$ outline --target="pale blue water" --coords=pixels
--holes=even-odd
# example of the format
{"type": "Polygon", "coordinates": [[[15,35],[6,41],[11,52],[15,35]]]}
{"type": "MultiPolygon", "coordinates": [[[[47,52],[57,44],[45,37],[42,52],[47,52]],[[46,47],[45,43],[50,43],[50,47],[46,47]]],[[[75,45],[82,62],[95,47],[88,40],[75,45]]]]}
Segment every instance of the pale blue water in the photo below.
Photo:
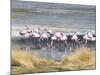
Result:
{"type": "Polygon", "coordinates": [[[37,24],[43,27],[51,27],[64,28],[68,29],[67,28],[71,29],[73,28],[79,31],[91,31],[95,32],[96,18],[96,14],[95,10],[96,10],[95,6],[83,5],[79,5],[63,4],[59,4],[38,2],[33,2],[21,1],[17,1],[13,0],[12,3],[12,12],[11,16],[12,20],[12,27],[24,27],[26,25],[31,26],[35,26],[33,25],[37,24]]]}
{"type": "MultiPolygon", "coordinates": [[[[77,31],[81,32],[92,31],[94,33],[95,33],[96,17],[96,10],[95,6],[84,5],[80,5],[64,4],[60,4],[37,2],[32,2],[20,1],[12,0],[12,6],[11,15],[12,31],[12,40],[13,38],[12,44],[12,48],[27,47],[27,48],[33,44],[29,45],[25,44],[26,43],[21,44],[17,41],[15,40],[19,39],[15,37],[17,36],[13,36],[18,34],[19,30],[23,29],[25,25],[29,26],[30,27],[34,27],[36,23],[37,24],[42,28],[43,27],[51,28],[55,28],[57,29],[58,27],[60,32],[60,29],[65,29],[62,31],[70,32],[77,31]]],[[[67,52],[65,52],[67,49],[63,52],[59,52],[59,51],[52,48],[48,49],[45,48],[40,51],[41,50],[34,50],[34,52],[32,52],[43,57],[57,59],[61,59],[61,57],[67,52]]],[[[94,45],[94,47],[93,50],[95,47],[94,45]]]]}

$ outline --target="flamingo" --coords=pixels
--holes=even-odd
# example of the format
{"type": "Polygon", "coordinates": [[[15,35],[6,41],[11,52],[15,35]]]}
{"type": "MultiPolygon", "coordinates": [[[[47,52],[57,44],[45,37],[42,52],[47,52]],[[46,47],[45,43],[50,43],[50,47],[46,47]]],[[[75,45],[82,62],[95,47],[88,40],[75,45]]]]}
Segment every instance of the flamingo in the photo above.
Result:
{"type": "MultiPolygon", "coordinates": [[[[67,44],[67,36],[63,34],[60,34],[63,36],[61,37],[60,38],[61,45],[59,46],[64,45],[64,48],[66,48],[67,44]]],[[[64,49],[65,51],[66,54],[66,49],[64,49]]]]}
{"type": "Polygon", "coordinates": [[[42,45],[41,42],[46,44],[47,47],[49,42],[51,46],[53,46],[54,49],[57,45],[59,48],[58,44],[62,45],[63,42],[64,45],[68,45],[66,44],[71,42],[71,45],[75,46],[74,45],[76,46],[77,43],[80,44],[79,40],[80,42],[79,38],[80,40],[81,38],[83,42],[84,39],[85,42],[83,43],[87,44],[87,41],[95,41],[96,39],[91,32],[87,32],[86,34],[81,36],[81,37],[80,39],[80,35],[77,35],[80,33],[77,32],[73,33],[69,33],[69,35],[68,36],[63,33],[59,32],[55,32],[49,29],[50,30],[46,29],[43,30],[38,27],[33,30],[26,26],[24,27],[26,27],[25,30],[23,30],[19,32],[20,36],[22,36],[22,40],[23,42],[23,37],[31,37],[34,41],[32,42],[36,45],[34,46],[39,45],[39,42],[41,46],[42,45]]]}
{"type": "Polygon", "coordinates": [[[23,36],[28,32],[25,30],[21,31],[18,33],[22,36],[23,36]]]}
{"type": "Polygon", "coordinates": [[[28,28],[27,30],[26,28],[27,33],[32,33],[32,30],[28,28]]]}
{"type": "Polygon", "coordinates": [[[34,45],[37,46],[39,45],[40,38],[40,34],[35,32],[33,32],[31,36],[33,40],[34,45]]]}
{"type": "Polygon", "coordinates": [[[27,31],[25,30],[21,31],[20,30],[19,34],[21,37],[22,44],[23,43],[25,43],[24,38],[26,38],[26,35],[28,38],[27,33],[27,31]]]}
{"type": "Polygon", "coordinates": [[[74,33],[73,34],[71,38],[71,40],[73,48],[76,48],[78,46],[75,46],[80,44],[78,40],[78,36],[76,32],[74,33]]]}
{"type": "Polygon", "coordinates": [[[86,32],[84,36],[83,35],[83,39],[85,43],[86,46],[88,42],[88,46],[91,46],[91,41],[92,43],[95,42],[96,39],[91,32],[86,32]]]}
{"type": "Polygon", "coordinates": [[[57,38],[54,34],[51,38],[51,47],[52,45],[55,49],[55,45],[57,38]]]}
{"type": "Polygon", "coordinates": [[[42,33],[41,35],[41,39],[43,44],[47,44],[45,45],[48,46],[48,34],[46,33],[42,33]]]}
{"type": "Polygon", "coordinates": [[[96,37],[92,37],[91,40],[94,41],[96,40],[96,37]]]}
{"type": "Polygon", "coordinates": [[[89,38],[92,38],[93,36],[94,35],[90,32],[87,33],[87,34],[89,38]]]}
{"type": "Polygon", "coordinates": [[[66,46],[67,44],[67,36],[63,34],[61,38],[60,39],[62,42],[63,40],[66,46]]]}
{"type": "Polygon", "coordinates": [[[26,28],[22,31],[19,32],[20,35],[23,36],[27,34],[28,33],[32,33],[32,30],[25,25],[26,28]]]}
{"type": "Polygon", "coordinates": [[[55,35],[57,38],[61,38],[62,36],[60,32],[56,32],[55,35]]]}
{"type": "Polygon", "coordinates": [[[53,31],[51,30],[46,31],[50,34],[53,34],[53,31]]]}
{"type": "Polygon", "coordinates": [[[78,38],[76,33],[74,33],[71,38],[72,40],[77,41],[78,38]]]}
{"type": "Polygon", "coordinates": [[[34,32],[39,33],[41,32],[41,29],[38,27],[34,29],[34,32]]]}
{"type": "Polygon", "coordinates": [[[90,32],[86,32],[84,36],[83,35],[83,39],[85,42],[85,46],[87,44],[87,40],[88,41],[93,37],[91,33],[90,32]]]}

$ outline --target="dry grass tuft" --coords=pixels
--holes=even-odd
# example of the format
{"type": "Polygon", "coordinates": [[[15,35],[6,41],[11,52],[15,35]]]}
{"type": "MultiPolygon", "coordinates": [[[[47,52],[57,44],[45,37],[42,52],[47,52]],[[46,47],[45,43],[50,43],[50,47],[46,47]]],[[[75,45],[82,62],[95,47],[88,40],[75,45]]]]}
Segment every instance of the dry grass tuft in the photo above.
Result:
{"type": "Polygon", "coordinates": [[[46,59],[45,58],[41,58],[40,60],[39,58],[39,62],[38,65],[45,66],[47,66],[54,65],[55,61],[46,59]]]}
{"type": "Polygon", "coordinates": [[[75,66],[80,69],[82,68],[83,69],[90,69],[90,67],[93,68],[95,68],[95,53],[91,52],[90,49],[86,48],[80,48],[76,50],[77,51],[68,56],[65,56],[63,60],[63,64],[66,65],[68,66],[66,67],[70,66],[68,67],[75,67],[75,66]]]}
{"type": "Polygon", "coordinates": [[[95,69],[95,62],[96,64],[95,59],[95,52],[91,51],[89,50],[91,49],[85,48],[80,48],[78,49],[73,53],[69,55],[65,55],[63,59],[60,61],[59,62],[43,58],[38,58],[40,57],[35,56],[29,51],[27,52],[23,50],[15,50],[17,49],[12,50],[12,64],[11,62],[12,68],[12,74],[17,74],[26,73],[30,73],[45,72],[57,71],[61,71],[76,70],[91,69],[95,69]]]}
{"type": "MultiPolygon", "coordinates": [[[[34,58],[30,52],[23,51],[19,50],[13,50],[12,53],[12,61],[11,65],[17,66],[18,65],[29,68],[31,67],[34,68],[33,61],[32,59],[34,58]]],[[[36,61],[35,58],[34,60],[36,61]]]]}

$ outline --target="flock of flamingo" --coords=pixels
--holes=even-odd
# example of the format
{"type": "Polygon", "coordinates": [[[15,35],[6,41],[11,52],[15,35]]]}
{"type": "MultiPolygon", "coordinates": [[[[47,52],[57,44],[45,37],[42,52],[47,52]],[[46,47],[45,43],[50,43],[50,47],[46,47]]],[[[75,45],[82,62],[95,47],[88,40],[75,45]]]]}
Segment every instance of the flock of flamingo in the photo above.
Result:
{"type": "Polygon", "coordinates": [[[87,45],[88,43],[92,43],[96,41],[96,36],[90,32],[86,32],[82,35],[78,34],[78,32],[70,33],[67,35],[62,32],[59,32],[53,31],[49,29],[42,29],[38,27],[33,29],[30,28],[26,26],[27,27],[23,30],[19,32],[19,35],[23,37],[27,36],[30,40],[31,38],[31,42],[36,46],[41,47],[45,46],[48,47],[49,46],[50,47],[54,47],[54,48],[58,45],[56,44],[61,44],[58,46],[63,45],[65,48],[68,44],[69,43],[70,43],[74,45],[81,45],[82,44],[87,45]]]}

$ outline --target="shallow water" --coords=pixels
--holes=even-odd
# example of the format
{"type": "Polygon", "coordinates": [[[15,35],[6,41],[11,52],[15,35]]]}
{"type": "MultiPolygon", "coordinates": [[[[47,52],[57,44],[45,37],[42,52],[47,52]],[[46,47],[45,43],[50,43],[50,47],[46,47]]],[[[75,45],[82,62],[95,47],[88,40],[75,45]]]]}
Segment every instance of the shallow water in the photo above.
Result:
{"type": "MultiPolygon", "coordinates": [[[[34,50],[35,49],[31,48],[33,45],[33,44],[29,42],[25,43],[21,43],[21,38],[18,33],[20,31],[24,29],[26,24],[30,28],[34,29],[34,27],[39,27],[43,29],[45,28],[54,30],[55,31],[60,31],[65,33],[68,32],[72,32],[77,31],[83,33],[87,31],[91,31],[91,32],[95,33],[96,17],[96,10],[95,6],[88,6],[78,5],[62,4],[44,3],[33,2],[19,1],[14,1],[12,0],[11,20],[12,26],[12,48],[21,48],[27,50],[33,50],[33,53],[38,55],[44,57],[52,59],[56,59],[57,60],[61,59],[63,55],[67,53],[67,55],[69,50],[70,52],[74,49],[72,45],[71,47],[69,43],[67,46],[69,46],[65,48],[62,46],[57,46],[60,48],[52,48],[54,47],[47,48],[43,47],[42,49],[38,49],[34,50]],[[59,49],[63,50],[64,51],[59,51],[59,49]],[[35,25],[38,24],[37,26],[35,25]]],[[[95,44],[90,46],[91,49],[95,50],[95,44]]]]}
{"type": "Polygon", "coordinates": [[[68,55],[73,52],[74,52],[79,48],[83,47],[83,46],[87,48],[90,48],[92,50],[90,51],[95,51],[96,49],[96,47],[95,42],[90,44],[89,43],[85,46],[86,45],[81,45],[75,44],[68,42],[67,45],[68,46],[66,46],[61,43],[56,43],[56,45],[52,46],[50,44],[46,46],[44,43],[40,43],[40,42],[36,45],[34,44],[32,38],[31,40],[28,38],[23,38],[23,39],[22,41],[22,37],[18,37],[20,38],[12,38],[12,49],[18,49],[28,51],[32,51],[33,55],[40,56],[38,57],[43,57],[49,59],[57,60],[57,61],[61,60],[64,55],[68,55]],[[40,46],[41,44],[41,48],[40,46]]]}

